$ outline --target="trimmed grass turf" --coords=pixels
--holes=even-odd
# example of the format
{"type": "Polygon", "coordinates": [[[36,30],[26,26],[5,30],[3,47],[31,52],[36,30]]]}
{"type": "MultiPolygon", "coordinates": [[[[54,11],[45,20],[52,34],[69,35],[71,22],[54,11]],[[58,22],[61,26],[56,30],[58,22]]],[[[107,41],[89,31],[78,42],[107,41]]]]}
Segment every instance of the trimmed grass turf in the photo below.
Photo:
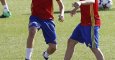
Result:
{"type": "MultiPolygon", "coordinates": [[[[9,7],[12,13],[12,16],[9,18],[4,19],[0,19],[0,60],[24,60],[25,58],[26,41],[28,33],[28,21],[30,14],[30,5],[31,1],[29,0],[22,0],[24,1],[18,0],[11,0],[13,1],[8,0],[9,7]]],[[[115,60],[115,53],[114,49],[115,50],[114,46],[115,46],[115,28],[114,29],[115,23],[114,21],[115,17],[115,5],[113,5],[112,9],[105,11],[99,11],[102,20],[102,24],[100,32],[100,47],[102,50],[105,56],[105,59],[108,60],[115,60]]],[[[57,35],[58,44],[58,48],[56,52],[51,56],[50,60],[63,60],[63,59],[65,52],[66,48],[66,44],[67,40],[71,34],[71,33],[75,27],[79,22],[80,18],[80,13],[77,13],[76,16],[72,17],[67,13],[65,13],[65,21],[62,23],[58,22],[57,19],[58,14],[54,14],[56,27],[57,35]]],[[[47,46],[44,41],[44,39],[42,35],[42,31],[40,30],[37,34],[35,38],[34,45],[34,50],[32,58],[32,60],[43,60],[42,53],[47,47],[47,46]]],[[[82,44],[77,44],[79,45],[76,45],[74,54],[71,60],[96,60],[94,56],[90,50],[90,49],[86,47],[86,46],[82,44]]],[[[72,1],[68,0],[64,0],[65,10],[68,11],[72,9],[71,4],[73,0],[72,1]]],[[[55,12],[59,11],[58,10],[58,7],[56,2],[54,1],[55,12]]],[[[0,4],[0,13],[2,13],[2,7],[0,4]]],[[[114,0],[113,3],[115,2],[114,0]]]]}

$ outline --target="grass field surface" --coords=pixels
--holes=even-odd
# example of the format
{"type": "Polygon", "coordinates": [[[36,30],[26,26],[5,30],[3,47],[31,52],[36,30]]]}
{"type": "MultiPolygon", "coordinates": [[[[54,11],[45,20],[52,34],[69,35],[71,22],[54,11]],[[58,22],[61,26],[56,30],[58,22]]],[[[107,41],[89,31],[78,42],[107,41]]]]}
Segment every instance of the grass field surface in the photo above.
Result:
{"type": "MultiPolygon", "coordinates": [[[[10,12],[11,10],[12,16],[10,18],[0,19],[0,60],[23,60],[25,59],[26,41],[28,34],[28,24],[30,13],[30,8],[31,0],[7,0],[9,6],[10,12]]],[[[115,38],[115,4],[112,7],[112,9],[104,11],[99,11],[102,21],[102,25],[100,31],[100,47],[105,56],[105,59],[108,60],[115,60],[115,40],[114,42],[115,38]]],[[[57,19],[58,14],[56,13],[54,14],[56,27],[57,37],[58,47],[56,52],[51,56],[49,60],[63,60],[66,49],[67,44],[67,40],[71,34],[76,25],[79,23],[80,18],[80,14],[79,12],[73,17],[71,17],[69,13],[65,13],[65,21],[62,23],[60,23],[57,19]]],[[[34,51],[32,56],[32,60],[43,60],[42,53],[42,52],[46,50],[47,46],[44,41],[44,40],[41,29],[36,35],[34,42],[34,51]]],[[[80,44],[76,45],[74,54],[71,60],[96,60],[94,55],[92,54],[91,50],[84,45],[83,44],[80,44]]],[[[72,2],[76,1],[74,0],[63,0],[65,6],[65,10],[67,11],[71,10],[72,7],[71,6],[72,2]]],[[[58,11],[58,7],[56,1],[54,0],[54,11],[56,12],[58,11]]],[[[2,14],[3,8],[1,4],[0,7],[0,14],[2,14]]],[[[115,2],[114,0],[113,1],[114,4],[115,2]]]]}

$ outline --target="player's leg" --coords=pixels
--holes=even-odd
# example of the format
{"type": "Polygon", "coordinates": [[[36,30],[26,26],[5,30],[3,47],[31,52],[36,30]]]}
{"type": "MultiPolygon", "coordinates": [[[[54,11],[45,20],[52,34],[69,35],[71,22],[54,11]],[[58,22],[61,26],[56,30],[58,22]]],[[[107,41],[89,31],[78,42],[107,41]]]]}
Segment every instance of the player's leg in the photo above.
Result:
{"type": "Polygon", "coordinates": [[[78,42],[72,39],[69,39],[67,45],[67,47],[65,55],[64,60],[70,60],[73,54],[75,45],[78,43],[78,42]]]}
{"type": "Polygon", "coordinates": [[[34,37],[35,36],[37,29],[38,31],[39,26],[36,20],[37,20],[37,18],[33,16],[30,16],[29,28],[29,32],[27,40],[26,53],[26,59],[30,60],[31,58],[32,53],[33,49],[33,45],[34,41],[33,43],[34,37]]]}
{"type": "Polygon", "coordinates": [[[0,0],[2,5],[6,5],[6,0],[0,0]]]}
{"type": "Polygon", "coordinates": [[[3,13],[0,17],[1,18],[6,18],[10,16],[11,16],[11,14],[8,7],[6,0],[0,0],[4,8],[3,13]]]}
{"type": "Polygon", "coordinates": [[[46,44],[48,44],[48,48],[46,50],[43,54],[44,58],[46,59],[44,60],[48,60],[49,55],[53,54],[56,50],[56,37],[55,24],[54,25],[53,21],[49,21],[51,20],[47,21],[44,21],[41,25],[41,26],[43,33],[44,39],[45,37],[46,44]]]}
{"type": "Polygon", "coordinates": [[[73,54],[75,45],[78,43],[78,42],[83,43],[82,39],[83,41],[81,34],[81,30],[80,32],[81,26],[79,24],[74,30],[71,36],[68,41],[67,45],[67,49],[65,55],[64,60],[70,60],[73,54]]]}
{"type": "Polygon", "coordinates": [[[97,60],[105,60],[104,57],[104,56],[100,49],[98,48],[90,48],[96,57],[97,60]]]}
{"type": "Polygon", "coordinates": [[[91,26],[91,41],[90,46],[89,46],[92,51],[96,57],[97,60],[104,60],[104,56],[99,47],[99,31],[100,27],[98,26],[91,26]]]}
{"type": "Polygon", "coordinates": [[[48,46],[47,52],[49,55],[53,54],[56,50],[56,44],[48,43],[49,47],[48,46]]]}
{"type": "Polygon", "coordinates": [[[29,30],[29,34],[27,40],[26,55],[26,59],[30,60],[31,58],[33,47],[33,42],[35,34],[37,29],[34,27],[30,27],[29,30]]]}
{"type": "Polygon", "coordinates": [[[32,48],[33,44],[32,43],[37,30],[37,28],[35,27],[30,27],[29,30],[29,34],[27,40],[27,48],[32,48]]]}
{"type": "Polygon", "coordinates": [[[50,43],[48,43],[48,47],[46,51],[44,53],[43,51],[43,56],[45,60],[48,60],[49,56],[49,55],[53,54],[56,50],[56,44],[50,43]]]}

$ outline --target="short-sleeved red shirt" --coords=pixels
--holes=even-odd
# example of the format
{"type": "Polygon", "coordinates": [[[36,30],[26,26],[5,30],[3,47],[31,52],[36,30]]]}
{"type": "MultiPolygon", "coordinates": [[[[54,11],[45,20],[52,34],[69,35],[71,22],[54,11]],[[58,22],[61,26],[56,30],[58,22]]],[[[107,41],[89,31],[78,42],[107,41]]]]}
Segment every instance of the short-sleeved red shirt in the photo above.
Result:
{"type": "Polygon", "coordinates": [[[36,16],[40,18],[41,19],[47,20],[48,19],[53,19],[54,18],[53,15],[53,0],[32,0],[31,10],[31,14],[34,16],[36,16]]]}
{"type": "MultiPolygon", "coordinates": [[[[98,12],[98,0],[95,0],[95,3],[94,4],[86,5],[82,5],[80,6],[81,14],[81,25],[88,26],[100,26],[101,24],[100,18],[98,12]]],[[[82,0],[82,1],[83,1],[84,0],[82,0]]]]}

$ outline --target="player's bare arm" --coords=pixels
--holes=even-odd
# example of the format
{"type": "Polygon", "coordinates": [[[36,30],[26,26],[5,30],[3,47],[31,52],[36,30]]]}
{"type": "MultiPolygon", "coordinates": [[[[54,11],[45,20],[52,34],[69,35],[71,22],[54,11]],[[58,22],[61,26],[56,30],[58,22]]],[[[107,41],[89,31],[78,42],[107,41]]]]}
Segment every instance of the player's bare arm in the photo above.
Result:
{"type": "Polygon", "coordinates": [[[73,9],[72,9],[70,13],[71,15],[72,16],[76,14],[76,10],[82,5],[86,5],[95,3],[95,0],[84,0],[86,1],[81,1],[75,2],[71,5],[75,8],[73,9]]]}
{"type": "Polygon", "coordinates": [[[70,11],[70,15],[73,17],[77,12],[77,8],[75,8],[70,11]]]}
{"type": "Polygon", "coordinates": [[[62,0],[57,0],[57,2],[59,6],[60,14],[58,20],[61,22],[65,21],[64,20],[64,6],[62,2],[62,0]]]}
{"type": "Polygon", "coordinates": [[[86,5],[95,3],[95,0],[87,0],[83,1],[81,1],[77,2],[82,4],[80,5],[86,5]]]}
{"type": "Polygon", "coordinates": [[[86,5],[95,3],[95,0],[84,0],[86,1],[82,1],[74,2],[73,5],[75,8],[79,8],[81,4],[82,5],[86,5]]]}

